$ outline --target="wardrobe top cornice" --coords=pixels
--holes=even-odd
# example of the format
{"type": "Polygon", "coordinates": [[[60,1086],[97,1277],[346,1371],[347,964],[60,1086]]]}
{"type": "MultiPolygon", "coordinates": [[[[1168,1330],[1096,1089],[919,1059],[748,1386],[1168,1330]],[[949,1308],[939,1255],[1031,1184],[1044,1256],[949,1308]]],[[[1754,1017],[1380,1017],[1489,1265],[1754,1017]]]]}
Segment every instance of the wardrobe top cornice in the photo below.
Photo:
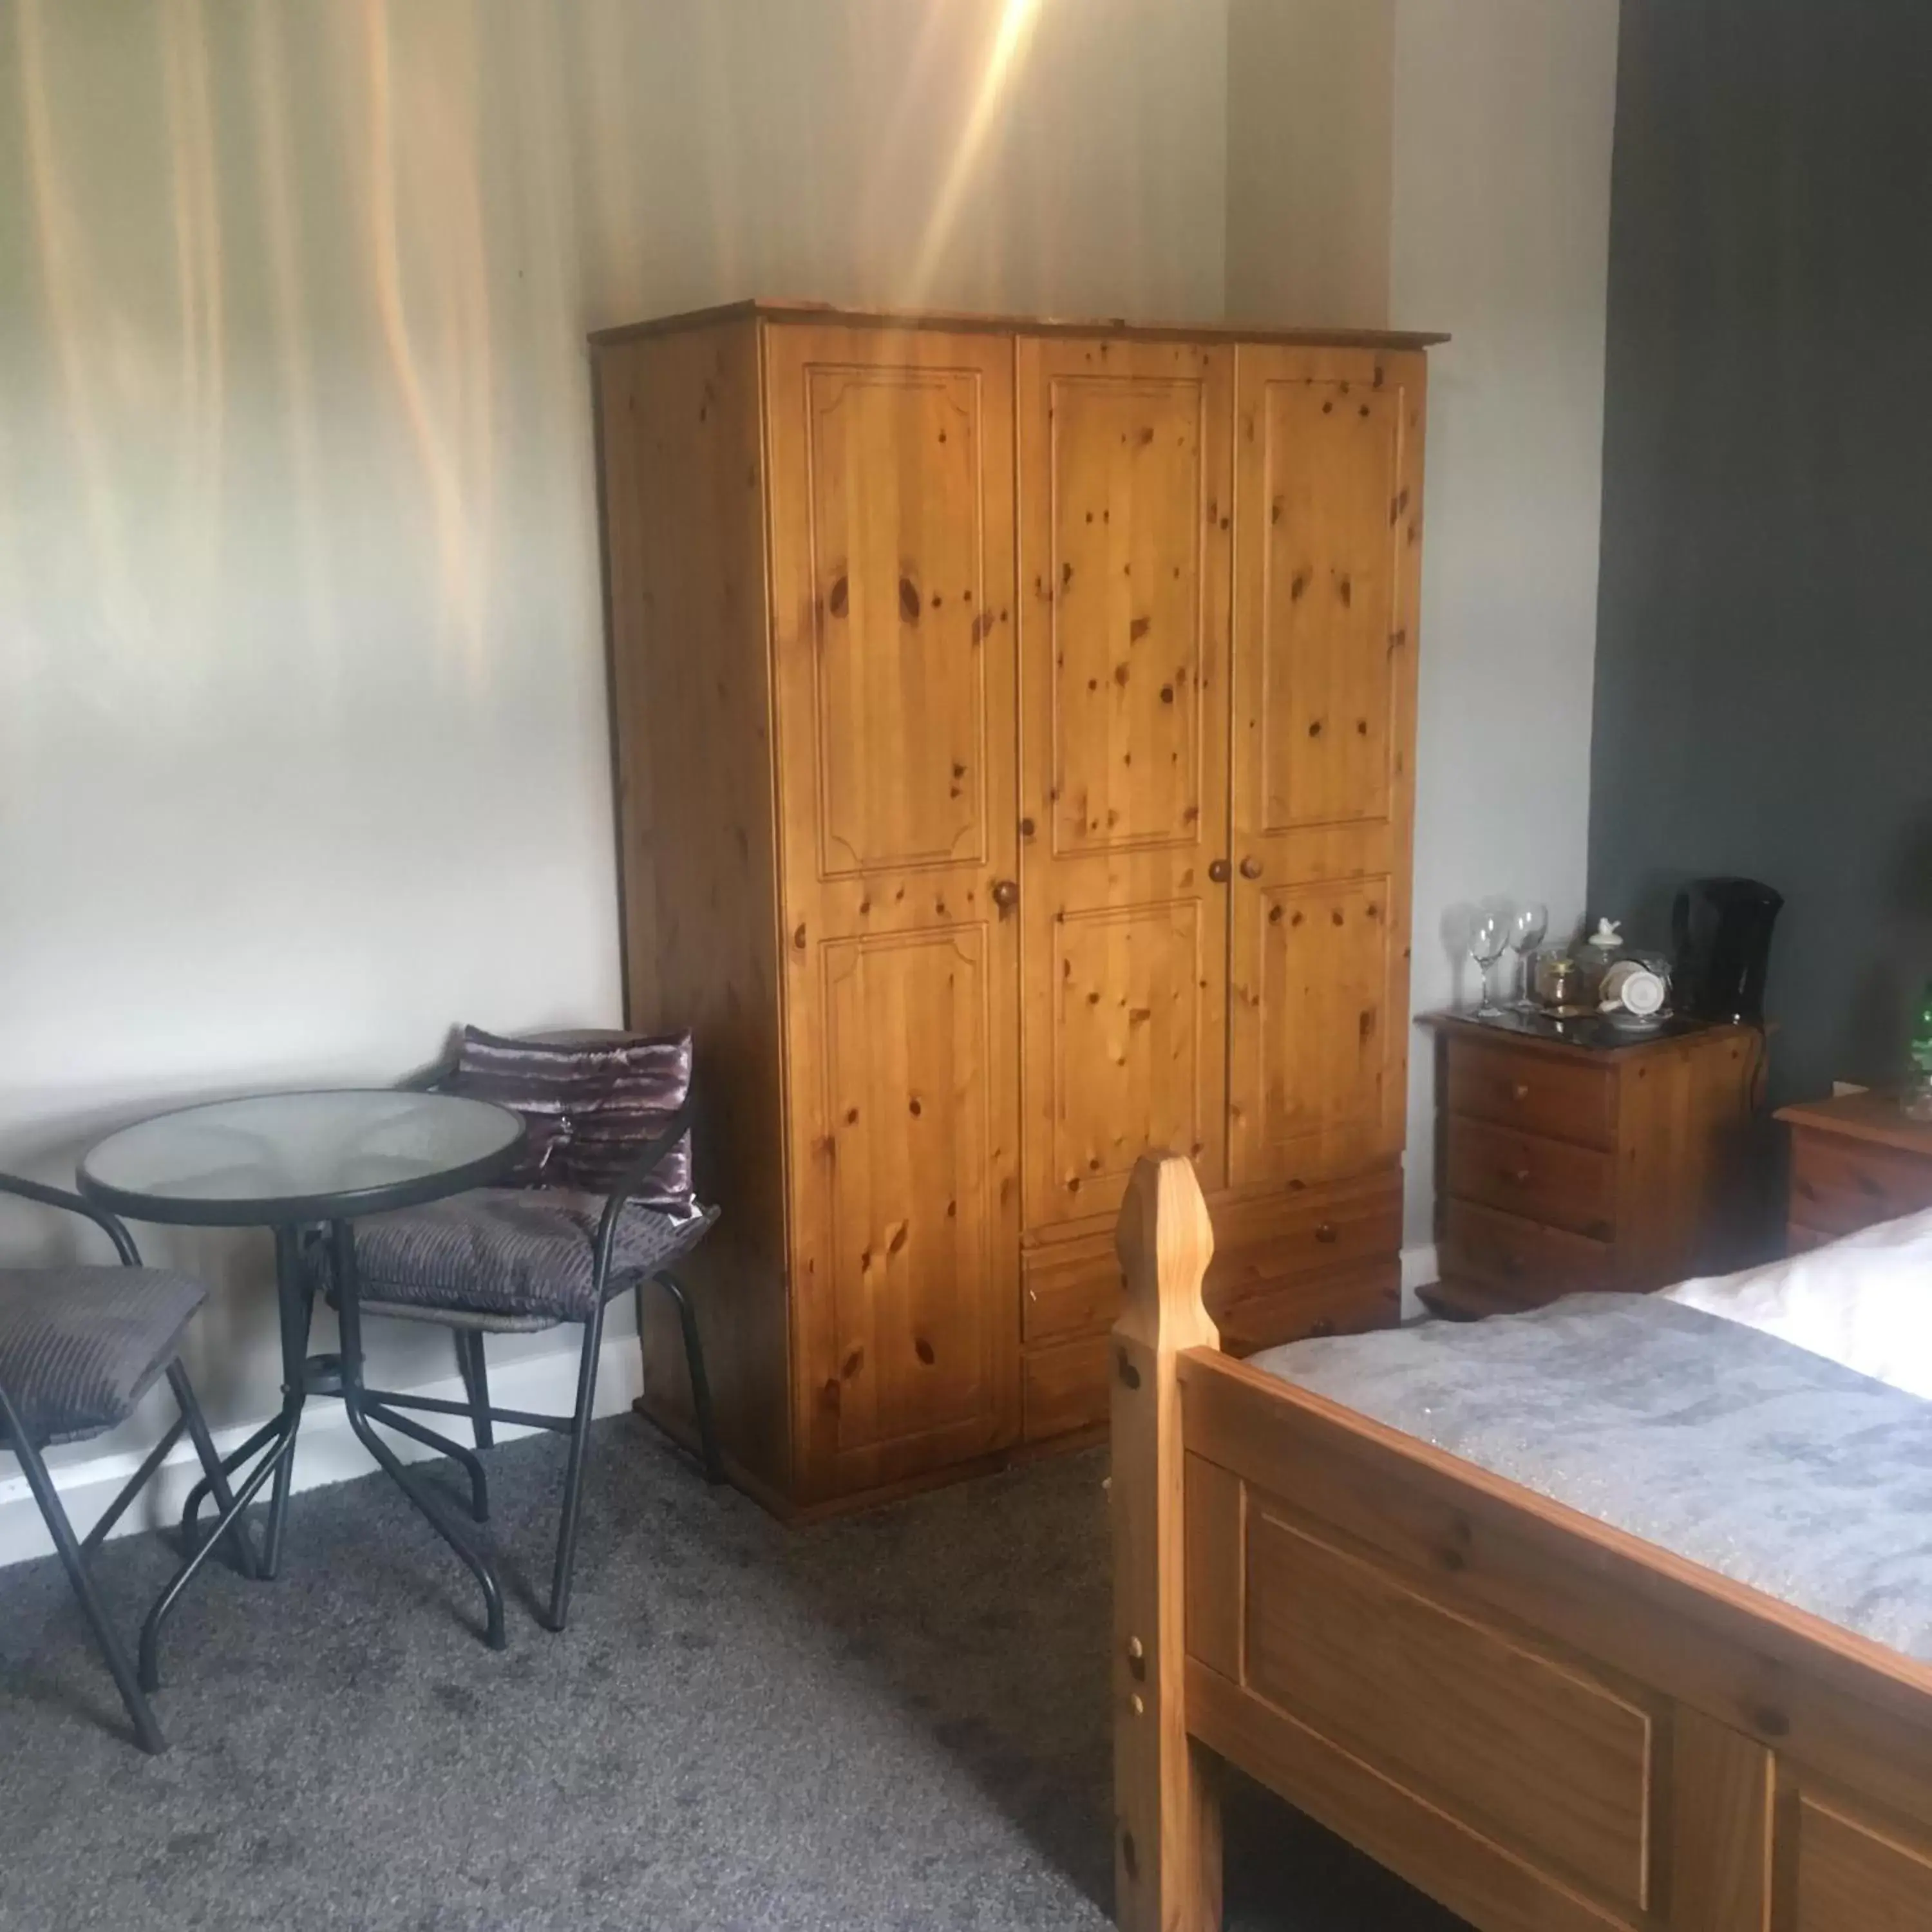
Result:
{"type": "Polygon", "coordinates": [[[1204,340],[1406,351],[1425,350],[1450,340],[1444,334],[1349,329],[1288,328],[1226,323],[1141,324],[1118,318],[1090,319],[886,309],[848,309],[822,302],[754,298],[592,332],[590,343],[600,346],[740,319],[761,318],[773,322],[1091,337],[1149,340],[1204,340]]]}

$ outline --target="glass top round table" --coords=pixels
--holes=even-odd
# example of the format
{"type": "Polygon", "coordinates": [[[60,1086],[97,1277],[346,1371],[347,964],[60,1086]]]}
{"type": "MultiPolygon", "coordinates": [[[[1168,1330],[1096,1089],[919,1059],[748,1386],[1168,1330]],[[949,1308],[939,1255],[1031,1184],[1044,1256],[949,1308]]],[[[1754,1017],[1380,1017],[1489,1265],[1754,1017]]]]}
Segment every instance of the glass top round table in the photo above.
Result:
{"type": "Polygon", "coordinates": [[[436,1200],[498,1179],[513,1162],[525,1132],[518,1114],[490,1102],[446,1094],[376,1089],[280,1093],[197,1105],[154,1117],[109,1136],[86,1153],[77,1172],[80,1190],[96,1203],[134,1220],[181,1225],[262,1227],[352,1219],[436,1200]]]}

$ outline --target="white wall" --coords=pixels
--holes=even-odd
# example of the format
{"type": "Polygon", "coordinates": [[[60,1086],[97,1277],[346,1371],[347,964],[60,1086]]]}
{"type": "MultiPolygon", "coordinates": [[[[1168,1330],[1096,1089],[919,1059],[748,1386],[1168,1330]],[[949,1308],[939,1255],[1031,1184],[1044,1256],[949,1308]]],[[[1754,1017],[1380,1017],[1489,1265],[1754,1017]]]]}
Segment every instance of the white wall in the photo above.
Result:
{"type": "MultiPolygon", "coordinates": [[[[1546,902],[1558,932],[1581,916],[1585,887],[1600,495],[1610,197],[1618,34],[1617,0],[1397,0],[1390,317],[1394,326],[1446,329],[1455,340],[1432,356],[1420,704],[1413,998],[1418,1012],[1474,995],[1473,969],[1458,972],[1440,935],[1454,909],[1493,895],[1546,902]]],[[[1412,1058],[1407,1226],[1412,1244],[1431,1238],[1435,1130],[1432,1054],[1420,1040],[1412,1058]]]]}
{"type": "Polygon", "coordinates": [[[1396,0],[1228,0],[1227,315],[1236,321],[1307,326],[1389,326],[1396,0]]]}
{"type": "MultiPolygon", "coordinates": [[[[1226,54],[1220,0],[13,0],[0,12],[0,1164],[67,1180],[79,1149],[111,1126],[175,1101],[295,1081],[384,1080],[434,1053],[450,1023],[610,1022],[620,1004],[584,331],[596,326],[758,292],[866,302],[1212,319],[1222,306],[1226,54]]],[[[151,1234],[143,1241],[218,1282],[190,1358],[217,1421],[234,1424],[273,1406],[275,1351],[263,1238],[151,1234]]],[[[391,1330],[385,1378],[405,1383],[445,1372],[444,1346],[391,1330]]],[[[0,1253],[70,1245],[51,1220],[3,1209],[0,1253]]],[[[146,1414],[108,1452],[146,1438],[146,1414]]]]}

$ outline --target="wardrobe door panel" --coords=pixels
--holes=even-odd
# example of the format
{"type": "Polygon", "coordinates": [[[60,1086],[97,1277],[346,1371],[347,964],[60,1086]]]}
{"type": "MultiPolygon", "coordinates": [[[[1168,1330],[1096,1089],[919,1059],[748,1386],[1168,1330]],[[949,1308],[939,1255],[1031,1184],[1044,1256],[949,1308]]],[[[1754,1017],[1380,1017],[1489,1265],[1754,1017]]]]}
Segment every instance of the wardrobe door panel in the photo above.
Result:
{"type": "Polygon", "coordinates": [[[772,326],[765,340],[789,1093],[796,1384],[811,1490],[826,1496],[898,1480],[1001,1446],[1018,1435],[1016,805],[1011,339],[926,331],[772,326]]]}
{"type": "Polygon", "coordinates": [[[986,929],[970,925],[932,932],[831,940],[820,947],[824,1084],[838,1150],[829,1165],[826,1284],[838,1373],[825,1382],[831,1433],[840,1456],[925,1436],[973,1436],[998,1409],[998,1322],[1016,1319],[1017,1299],[1003,1310],[986,1297],[985,1282],[1001,1271],[991,1250],[1000,1221],[984,1071],[994,1055],[986,929]]]}
{"type": "Polygon", "coordinates": [[[1151,1146],[1192,1154],[1209,1188],[1224,1179],[1226,892],[1209,868],[1226,851],[1233,352],[1193,344],[1022,338],[1018,350],[1022,663],[1021,772],[1026,1226],[1034,1230],[1116,1212],[1135,1160],[1151,1146]]]}
{"type": "Polygon", "coordinates": [[[1400,1154],[1406,1111],[1416,611],[1419,576],[1424,368],[1420,356],[1245,345],[1240,351],[1232,776],[1229,1162],[1234,1184],[1314,1182],[1400,1154]]]}

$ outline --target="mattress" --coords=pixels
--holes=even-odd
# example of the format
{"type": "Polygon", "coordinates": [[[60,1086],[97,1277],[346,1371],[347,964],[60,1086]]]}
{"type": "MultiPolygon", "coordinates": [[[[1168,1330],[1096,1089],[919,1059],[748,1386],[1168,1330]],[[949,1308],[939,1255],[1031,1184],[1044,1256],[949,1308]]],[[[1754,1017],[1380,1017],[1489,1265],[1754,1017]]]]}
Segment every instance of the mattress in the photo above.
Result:
{"type": "Polygon", "coordinates": [[[1397,1331],[1303,1342],[1256,1355],[1251,1365],[1673,1553],[1919,1660],[1932,1664],[1932,1404],[1769,1334],[1656,1297],[1574,1295],[1536,1311],[1472,1324],[1431,1322],[1397,1331]]]}

